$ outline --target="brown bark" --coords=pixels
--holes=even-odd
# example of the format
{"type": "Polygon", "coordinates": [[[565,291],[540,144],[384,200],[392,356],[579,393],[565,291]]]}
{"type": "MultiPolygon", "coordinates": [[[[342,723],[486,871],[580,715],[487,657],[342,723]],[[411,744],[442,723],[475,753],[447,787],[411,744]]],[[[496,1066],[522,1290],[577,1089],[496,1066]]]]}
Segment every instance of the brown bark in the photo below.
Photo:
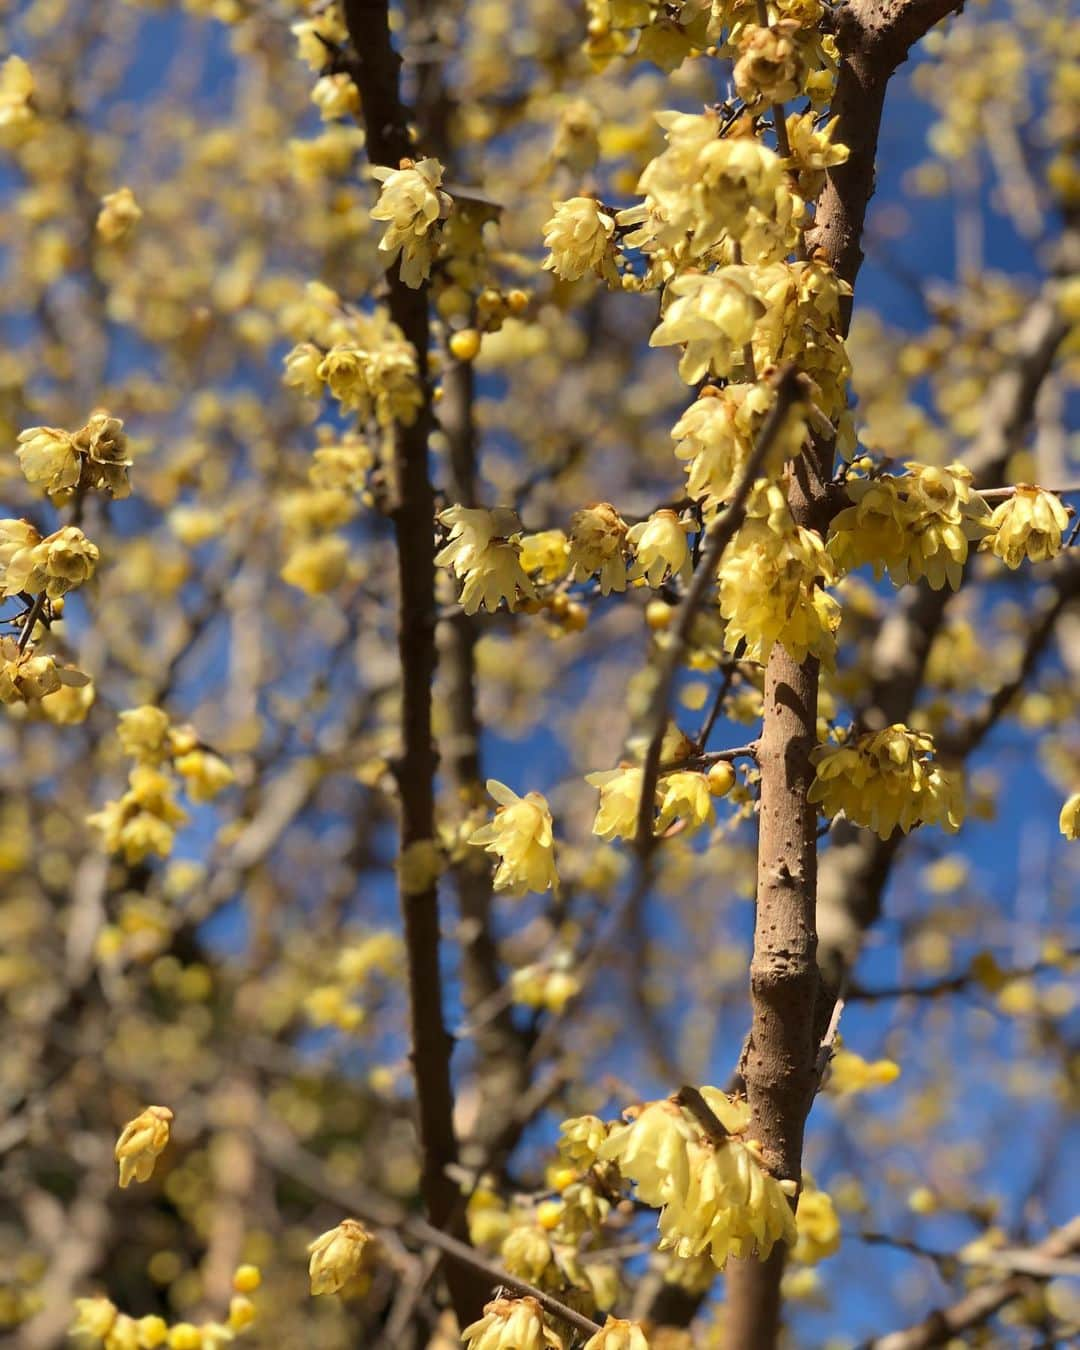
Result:
{"type": "MultiPolygon", "coordinates": [[[[396,265],[387,274],[390,314],[415,349],[425,403],[412,426],[398,426],[395,438],[396,499],[391,512],[397,549],[399,596],[398,642],[402,677],[402,743],[394,771],[400,795],[402,848],[435,837],[434,782],[437,760],[432,733],[432,686],[435,668],[434,494],[429,471],[428,441],[431,424],[431,395],[427,369],[428,327],[428,288],[410,289],[401,282],[396,265]]],[[[434,885],[418,895],[400,891],[407,959],[412,1061],[416,1084],[421,1154],[421,1191],[431,1224],[464,1233],[457,1187],[447,1171],[457,1160],[450,1067],[452,1044],[443,1017],[438,896],[434,885]]],[[[344,13],[354,52],[353,73],[359,90],[370,162],[394,167],[411,152],[407,115],[397,87],[401,61],[390,41],[387,0],[345,0],[344,13]]],[[[460,1266],[446,1266],[446,1277],[459,1321],[476,1317],[488,1292],[487,1283],[460,1266]]]]}

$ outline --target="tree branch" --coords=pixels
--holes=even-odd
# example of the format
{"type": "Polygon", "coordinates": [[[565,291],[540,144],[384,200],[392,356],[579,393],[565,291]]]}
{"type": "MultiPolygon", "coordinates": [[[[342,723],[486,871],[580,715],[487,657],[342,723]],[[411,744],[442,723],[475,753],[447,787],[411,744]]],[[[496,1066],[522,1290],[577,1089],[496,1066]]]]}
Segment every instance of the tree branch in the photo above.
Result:
{"type": "MultiPolygon", "coordinates": [[[[387,275],[390,314],[414,347],[424,401],[414,424],[396,428],[394,448],[397,500],[391,512],[397,548],[400,611],[398,641],[402,680],[402,747],[394,771],[401,798],[401,849],[434,838],[434,781],[437,758],[432,738],[431,693],[435,667],[434,498],[428,463],[428,438],[431,425],[431,391],[427,367],[428,329],[428,288],[406,288],[394,266],[387,275]]],[[[418,895],[399,890],[407,957],[413,1068],[416,1082],[422,1164],[421,1188],[428,1215],[434,1226],[449,1225],[457,1211],[458,1192],[447,1170],[457,1159],[450,1067],[452,1043],[443,1019],[438,892],[434,883],[418,895]]],[[[388,0],[344,0],[344,14],[354,53],[352,68],[359,92],[370,162],[394,167],[411,152],[407,115],[397,87],[401,60],[390,40],[388,0]]],[[[482,1307],[483,1289],[460,1267],[447,1267],[447,1278],[458,1320],[471,1320],[482,1307]]],[[[459,1216],[456,1231],[466,1232],[459,1216]]]]}

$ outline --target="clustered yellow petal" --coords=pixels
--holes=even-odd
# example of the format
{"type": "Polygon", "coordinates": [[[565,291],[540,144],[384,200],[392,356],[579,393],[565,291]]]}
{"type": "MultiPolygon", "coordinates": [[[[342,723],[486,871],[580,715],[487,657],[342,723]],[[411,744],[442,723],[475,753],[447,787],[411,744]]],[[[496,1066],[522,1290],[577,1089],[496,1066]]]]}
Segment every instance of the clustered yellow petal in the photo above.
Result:
{"type": "Polygon", "coordinates": [[[152,1174],[157,1157],[162,1153],[169,1141],[170,1124],[174,1114],[169,1108],[155,1105],[146,1108],[125,1126],[115,1146],[115,1157],[119,1165],[119,1186],[125,1189],[133,1178],[141,1182],[147,1181],[152,1174]]]}
{"type": "Polygon", "coordinates": [[[499,857],[500,861],[493,880],[494,889],[516,897],[529,892],[543,892],[559,885],[555,866],[552,816],[546,800],[542,794],[532,791],[521,797],[499,781],[490,778],[486,789],[499,805],[493,820],[473,833],[468,841],[499,857]]]}
{"type": "Polygon", "coordinates": [[[6,145],[14,143],[31,128],[35,117],[30,103],[34,92],[34,80],[30,68],[24,59],[16,55],[11,55],[0,66],[0,142],[6,145]]]}
{"type": "Polygon", "coordinates": [[[650,335],[650,346],[685,345],[678,373],[686,383],[696,383],[708,374],[726,378],[743,369],[745,348],[753,337],[757,323],[766,313],[766,305],[759,296],[754,271],[746,266],[730,265],[709,273],[684,272],[674,278],[666,288],[664,317],[650,335]]]}
{"type": "Polygon", "coordinates": [[[599,1150],[600,1159],[617,1163],[622,1174],[636,1184],[640,1200],[659,1208],[660,1249],[671,1249],[683,1260],[707,1254],[717,1268],[723,1268],[729,1257],[766,1259],[776,1242],[795,1243],[797,1226],[789,1198],[795,1191],[794,1183],[779,1182],[764,1168],[756,1145],[740,1136],[749,1120],[747,1110],[713,1087],[704,1087],[701,1094],[729,1136],[719,1141],[706,1136],[697,1120],[673,1098],[649,1103],[625,1113],[627,1124],[614,1126],[599,1150]]]}
{"type": "Polygon", "coordinates": [[[854,504],[836,514],[827,547],[839,567],[846,571],[870,562],[878,576],[887,568],[895,584],[914,583],[925,577],[932,589],[959,588],[971,541],[985,534],[988,511],[982,499],[972,491],[972,472],[960,463],[939,467],[908,461],[907,474],[849,481],[846,491],[854,504]]]}
{"type": "Polygon", "coordinates": [[[592,829],[594,834],[605,840],[613,840],[617,838],[633,839],[636,833],[644,770],[637,766],[622,763],[617,769],[593,772],[585,775],[586,782],[600,790],[599,805],[592,829]]]}
{"type": "Polygon", "coordinates": [[[187,814],[175,801],[173,780],[148,764],[138,764],[130,771],[128,789],[117,801],[109,802],[102,810],[87,816],[87,824],[101,832],[104,849],[111,853],[121,853],[128,864],[133,865],[142,861],[152,853],[166,858],[171,854],[176,827],[187,820],[187,814]]]}
{"type": "Polygon", "coordinates": [[[334,1228],[322,1234],[309,1245],[309,1274],[311,1295],[317,1295],[340,1292],[360,1271],[364,1261],[365,1251],[372,1239],[371,1233],[358,1220],[347,1218],[334,1228]]]}
{"type": "Polygon", "coordinates": [[[662,509],[630,528],[627,538],[634,551],[634,560],[628,575],[631,580],[644,578],[652,588],[657,588],[676,576],[685,584],[689,579],[692,570],[687,538],[688,531],[696,527],[691,523],[681,521],[676,513],[669,509],[662,509]]]}
{"type": "Polygon", "coordinates": [[[620,592],[626,589],[627,578],[625,552],[628,528],[612,504],[601,502],[584,508],[574,513],[571,519],[570,552],[571,576],[572,580],[585,580],[599,573],[601,594],[606,595],[613,591],[620,592]]]}
{"type": "Polygon", "coordinates": [[[544,226],[544,242],[549,252],[543,263],[545,269],[554,271],[562,279],[574,281],[593,271],[613,282],[617,280],[613,258],[612,246],[615,224],[614,218],[603,210],[594,198],[581,196],[554,203],[555,213],[544,226]]]}
{"type": "Polygon", "coordinates": [[[400,276],[405,285],[416,289],[429,277],[437,243],[435,225],[450,214],[452,199],[441,187],[443,168],[436,158],[426,158],[419,161],[403,160],[397,169],[379,166],[371,168],[372,175],[382,183],[379,199],[370,212],[372,219],[388,224],[379,244],[379,252],[388,268],[400,254],[400,276]]]}
{"type": "Polygon", "coordinates": [[[52,601],[91,578],[99,558],[99,551],[77,526],[66,526],[43,538],[25,520],[1,520],[0,525],[0,594],[11,596],[23,593],[34,595],[43,593],[52,601]]]}
{"type": "Polygon", "coordinates": [[[828,1087],[831,1092],[838,1095],[848,1095],[890,1085],[900,1077],[901,1067],[892,1059],[881,1059],[874,1061],[867,1061],[856,1053],[845,1048],[840,1048],[833,1053],[829,1065],[828,1087]]]}
{"type": "Polygon", "coordinates": [[[1020,484],[1015,487],[1013,494],[992,511],[988,524],[990,532],[983,540],[980,547],[989,550],[1011,569],[1016,570],[1025,559],[1035,562],[1046,561],[1061,552],[1063,533],[1069,522],[1069,512],[1055,494],[1035,486],[1020,484]]]}
{"type": "Polygon", "coordinates": [[[643,1328],[639,1323],[624,1319],[608,1316],[603,1327],[585,1342],[582,1350],[649,1350],[649,1344],[643,1328]]]}
{"type": "Polygon", "coordinates": [[[143,213],[130,187],[123,186],[114,192],[106,194],[102,199],[101,206],[96,222],[96,233],[106,244],[115,244],[129,237],[142,217],[143,213]]]}
{"type": "Polygon", "coordinates": [[[884,840],[898,827],[906,833],[918,824],[937,823],[951,833],[959,829],[963,816],[962,780],[959,772],[944,769],[933,759],[934,743],[931,735],[896,724],[881,731],[865,733],[846,745],[820,745],[811,753],[817,772],[809,793],[809,801],[820,803],[823,813],[831,818],[842,812],[852,823],[872,829],[884,840]]]}
{"type": "Polygon", "coordinates": [[[741,640],[746,642],[746,656],[764,665],[775,642],[780,642],[795,660],[802,661],[811,653],[830,666],[835,654],[835,635],[840,619],[839,605],[821,586],[836,581],[835,569],[819,535],[793,522],[782,489],[763,480],[755,488],[745,520],[718,566],[720,612],[727,622],[724,634],[724,648],[733,653],[741,640]]]}
{"type": "Polygon", "coordinates": [[[535,588],[522,566],[520,522],[515,512],[506,507],[489,510],[455,505],[441,512],[437,519],[450,530],[448,543],[435,557],[436,565],[446,567],[463,583],[460,602],[466,614],[475,614],[482,605],[489,613],[495,611],[503,599],[510,610],[515,610],[521,597],[535,598],[535,588]]]}
{"type": "Polygon", "coordinates": [[[545,1324],[542,1307],[534,1298],[528,1296],[520,1298],[498,1298],[485,1305],[482,1317],[462,1330],[462,1338],[468,1350],[563,1350],[563,1340],[545,1324]]]}

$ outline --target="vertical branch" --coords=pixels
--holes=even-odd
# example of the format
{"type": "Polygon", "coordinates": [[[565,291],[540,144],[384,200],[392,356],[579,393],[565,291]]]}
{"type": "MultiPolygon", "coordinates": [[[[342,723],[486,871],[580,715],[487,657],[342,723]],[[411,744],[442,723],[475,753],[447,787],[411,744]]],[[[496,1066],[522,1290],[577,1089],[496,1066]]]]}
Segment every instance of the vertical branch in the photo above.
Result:
{"type": "MultiPolygon", "coordinates": [[[[395,438],[396,503],[391,511],[397,550],[400,607],[398,640],[402,682],[402,745],[394,770],[400,796],[402,848],[434,838],[434,781],[437,759],[432,737],[432,685],[435,667],[434,496],[429,469],[428,442],[431,420],[431,392],[428,374],[428,288],[405,287],[395,266],[387,275],[390,314],[415,349],[424,402],[412,426],[398,426],[395,438]]],[[[452,1043],[443,1019],[438,897],[435,883],[419,893],[400,892],[407,957],[413,1068],[416,1082],[422,1162],[421,1187],[427,1213],[434,1226],[453,1225],[459,1193],[447,1170],[457,1159],[450,1066],[452,1043]]],[[[390,42],[388,0],[346,0],[344,12],[355,56],[354,66],[371,163],[396,166],[411,150],[406,111],[399,93],[400,58],[390,42]]],[[[487,1286],[457,1266],[445,1270],[458,1318],[467,1320],[479,1311],[487,1286]]]]}

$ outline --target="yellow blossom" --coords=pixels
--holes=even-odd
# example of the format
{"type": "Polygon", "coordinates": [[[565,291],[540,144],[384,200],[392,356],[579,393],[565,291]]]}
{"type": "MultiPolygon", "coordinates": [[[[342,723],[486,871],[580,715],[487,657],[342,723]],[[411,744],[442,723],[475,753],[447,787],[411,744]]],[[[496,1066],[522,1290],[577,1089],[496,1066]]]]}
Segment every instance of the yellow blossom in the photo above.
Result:
{"type": "Polygon", "coordinates": [[[685,583],[690,578],[691,566],[687,537],[688,526],[683,525],[674,511],[662,509],[629,530],[628,541],[634,549],[635,557],[629,575],[630,579],[644,577],[653,588],[659,587],[670,577],[678,577],[685,583]]]}
{"type": "Polygon", "coordinates": [[[117,736],[124,753],[142,763],[159,764],[169,751],[170,718],[164,710],[153,705],[144,705],[137,708],[120,711],[117,721],[117,736]]]}
{"type": "Polygon", "coordinates": [[[566,280],[578,280],[589,272],[596,272],[613,281],[616,277],[611,250],[615,224],[614,218],[603,211],[595,199],[590,197],[575,197],[555,204],[555,213],[544,227],[544,242],[549,252],[542,266],[566,280]]]}
{"type": "Polygon", "coordinates": [[[461,1335],[468,1350],[563,1350],[563,1340],[546,1326],[540,1304],[532,1297],[517,1298],[499,1298],[485,1305],[482,1317],[462,1330],[461,1335]]]}
{"type": "Polygon", "coordinates": [[[569,569],[569,542],[565,533],[559,529],[552,529],[521,537],[520,559],[523,570],[531,575],[536,574],[541,582],[551,584],[560,580],[569,569]]]}
{"type": "Polygon", "coordinates": [[[852,1051],[838,1048],[833,1055],[829,1066],[828,1089],[839,1095],[846,1095],[891,1085],[900,1075],[900,1066],[890,1059],[867,1061],[852,1051]]]}
{"type": "Polygon", "coordinates": [[[1059,831],[1067,840],[1074,841],[1080,838],[1080,791],[1071,795],[1063,805],[1059,817],[1059,831]]]}
{"type": "Polygon", "coordinates": [[[696,772],[681,771],[665,775],[659,782],[660,806],[655,828],[658,833],[666,829],[677,819],[681,820],[689,829],[693,830],[711,821],[714,814],[712,799],[706,774],[696,772]]]}
{"type": "Polygon", "coordinates": [[[748,24],[742,32],[738,45],[738,57],[734,70],[735,85],[740,95],[749,106],[762,102],[781,104],[801,93],[807,70],[797,39],[799,24],[793,20],[782,20],[767,28],[748,24]]]}
{"type": "Polygon", "coordinates": [[[132,463],[128,456],[128,444],[121,419],[113,417],[105,412],[95,412],[80,430],[73,435],[74,448],[84,457],[83,473],[85,485],[92,488],[101,488],[117,499],[126,497],[131,492],[127,473],[132,463]]]}
{"type": "Polygon", "coordinates": [[[343,73],[322,75],[316,82],[311,92],[311,100],[319,108],[321,119],[326,122],[344,118],[355,114],[359,109],[359,95],[357,87],[350,75],[343,73]]]}
{"type": "Polygon", "coordinates": [[[836,1252],[840,1246],[841,1234],[840,1223],[832,1199],[826,1192],[818,1190],[809,1184],[804,1173],[804,1187],[799,1197],[796,1213],[798,1237],[792,1254],[794,1259],[805,1264],[816,1264],[836,1252]]]}
{"type": "Polygon", "coordinates": [[[848,160],[850,152],[847,146],[832,141],[839,118],[833,117],[823,126],[817,127],[818,119],[814,111],[801,115],[792,113],[786,120],[788,140],[791,153],[788,162],[797,174],[799,191],[808,201],[817,197],[825,183],[827,170],[848,160]]]}
{"type": "Polygon", "coordinates": [[[642,768],[623,763],[618,769],[590,773],[585,775],[585,781],[600,790],[600,800],[592,831],[602,839],[611,840],[618,838],[633,839],[636,835],[643,776],[642,768]]]}
{"type": "Polygon", "coordinates": [[[809,792],[810,802],[820,802],[824,813],[831,818],[842,812],[855,824],[871,828],[884,840],[899,826],[906,834],[918,823],[937,823],[951,833],[959,828],[963,813],[962,786],[959,775],[944,769],[933,760],[934,743],[931,735],[896,724],[880,732],[866,733],[845,745],[821,745],[811,753],[817,772],[809,792]]]}
{"type": "MultiPolygon", "coordinates": [[[[56,599],[89,579],[93,574],[100,553],[97,548],[77,526],[65,526],[52,534],[15,552],[4,569],[3,591],[6,596],[21,593],[37,594],[43,591],[50,599],[56,599]]],[[[12,522],[0,522],[5,527],[12,522]]]]}
{"type": "Polygon", "coordinates": [[[387,228],[379,243],[379,252],[388,268],[401,255],[400,277],[406,285],[415,289],[429,276],[434,253],[433,226],[449,214],[452,204],[451,197],[440,188],[443,170],[438,160],[427,158],[417,162],[403,161],[400,168],[372,167],[372,175],[383,184],[378,200],[370,213],[373,220],[387,222],[387,228]]]}
{"type": "Polygon", "coordinates": [[[5,144],[12,144],[30,127],[34,119],[31,101],[34,90],[33,75],[26,61],[17,55],[11,55],[0,66],[0,141],[5,144]]]}
{"type": "Polygon", "coordinates": [[[23,474],[31,485],[40,487],[48,493],[66,493],[75,487],[79,480],[82,461],[74,445],[74,438],[64,430],[48,427],[32,427],[20,433],[16,452],[23,474]]]}
{"type": "Polygon", "coordinates": [[[317,75],[328,63],[333,45],[340,45],[348,39],[347,30],[337,4],[328,4],[311,18],[291,24],[290,30],[297,40],[297,56],[317,75]]]}
{"type": "Polygon", "coordinates": [[[482,604],[489,612],[494,612],[504,598],[510,611],[516,608],[520,597],[535,598],[535,590],[520,561],[520,524],[515,513],[507,508],[491,510],[453,506],[439,513],[438,521],[451,528],[448,543],[435,557],[435,565],[449,567],[463,583],[460,601],[466,614],[476,613],[482,604]]]}
{"type": "Polygon", "coordinates": [[[627,578],[624,551],[628,530],[612,504],[604,502],[580,509],[571,518],[570,559],[572,580],[585,580],[599,572],[601,594],[606,595],[613,591],[625,591],[627,578]]]}
{"type": "Polygon", "coordinates": [[[608,1315],[603,1327],[586,1341],[582,1350],[649,1350],[649,1342],[640,1323],[608,1315]]]}
{"type": "Polygon", "coordinates": [[[236,780],[233,770],[221,757],[205,749],[197,748],[174,758],[174,767],[184,780],[187,794],[191,801],[201,803],[212,801],[236,780]]]}
{"type": "Polygon", "coordinates": [[[124,186],[104,196],[96,222],[96,232],[107,245],[117,243],[129,237],[140,220],[143,214],[130,187],[124,186]]]}
{"type": "Polygon", "coordinates": [[[365,1249],[372,1240],[371,1234],[359,1221],[347,1217],[337,1227],[322,1234],[308,1246],[310,1257],[309,1266],[310,1290],[312,1295],[338,1292],[358,1274],[363,1264],[365,1249]]]}
{"type": "Polygon", "coordinates": [[[597,1162],[600,1148],[608,1134],[608,1125],[593,1114],[565,1119],[560,1125],[559,1154],[576,1166],[583,1169],[591,1168],[597,1162]]]}
{"type": "Polygon", "coordinates": [[[103,1340],[115,1322],[119,1311],[110,1300],[104,1297],[87,1297],[75,1299],[76,1318],[70,1329],[71,1335],[83,1335],[103,1340]]]}
{"type": "Polygon", "coordinates": [[[468,841],[501,859],[493,880],[494,889],[517,897],[529,891],[543,892],[559,885],[554,860],[554,847],[551,814],[546,800],[541,793],[530,792],[521,798],[501,782],[491,779],[487,783],[487,790],[499,805],[493,820],[473,833],[468,841]]]}
{"type": "Polygon", "coordinates": [[[156,1160],[168,1144],[170,1127],[174,1115],[168,1107],[149,1106],[125,1126],[115,1146],[115,1157],[119,1164],[119,1186],[126,1189],[133,1177],[140,1182],[146,1182],[152,1174],[156,1160]]]}
{"type": "Polygon", "coordinates": [[[744,347],[752,340],[757,322],[766,313],[766,306],[758,296],[750,269],[740,266],[727,266],[710,273],[685,272],[675,277],[667,287],[668,302],[662,320],[650,336],[650,346],[686,345],[679,366],[679,374],[685,382],[694,384],[709,372],[725,378],[742,365],[744,347]]]}
{"type": "Polygon", "coordinates": [[[329,534],[320,538],[300,543],[292,549],[280,572],[282,580],[312,596],[325,594],[334,589],[344,580],[347,571],[349,552],[347,541],[337,534],[329,534]]]}
{"type": "Polygon", "coordinates": [[[1007,567],[1016,570],[1025,559],[1035,562],[1047,561],[1061,551],[1063,532],[1068,524],[1068,511],[1055,494],[1034,486],[1017,485],[1013,493],[992,512],[988,524],[990,532],[980,545],[1004,561],[1007,567]]]}

